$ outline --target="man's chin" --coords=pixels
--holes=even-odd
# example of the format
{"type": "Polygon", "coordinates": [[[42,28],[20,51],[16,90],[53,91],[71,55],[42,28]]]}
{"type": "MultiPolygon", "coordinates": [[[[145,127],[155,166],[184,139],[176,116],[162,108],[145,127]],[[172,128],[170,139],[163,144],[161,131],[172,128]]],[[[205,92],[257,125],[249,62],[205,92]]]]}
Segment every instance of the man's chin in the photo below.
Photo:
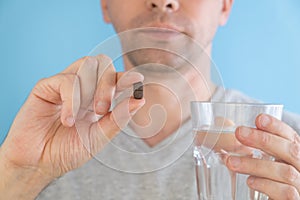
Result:
{"type": "Polygon", "coordinates": [[[186,65],[185,63],[185,59],[181,56],[180,55],[176,55],[173,53],[160,50],[157,50],[145,49],[143,50],[139,50],[135,52],[129,53],[127,56],[132,65],[135,67],[143,65],[149,65],[149,64],[153,65],[157,64],[158,65],[163,65],[167,67],[176,68],[182,67],[182,66],[186,65]]]}

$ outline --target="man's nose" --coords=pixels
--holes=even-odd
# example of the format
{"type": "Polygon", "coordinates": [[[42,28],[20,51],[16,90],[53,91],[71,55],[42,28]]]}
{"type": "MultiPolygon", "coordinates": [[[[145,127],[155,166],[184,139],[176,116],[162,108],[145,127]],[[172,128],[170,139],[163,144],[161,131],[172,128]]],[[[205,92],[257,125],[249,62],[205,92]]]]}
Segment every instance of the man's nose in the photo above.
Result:
{"type": "Polygon", "coordinates": [[[169,12],[176,12],[179,8],[179,4],[178,0],[147,0],[147,6],[150,10],[154,11],[169,12]]]}

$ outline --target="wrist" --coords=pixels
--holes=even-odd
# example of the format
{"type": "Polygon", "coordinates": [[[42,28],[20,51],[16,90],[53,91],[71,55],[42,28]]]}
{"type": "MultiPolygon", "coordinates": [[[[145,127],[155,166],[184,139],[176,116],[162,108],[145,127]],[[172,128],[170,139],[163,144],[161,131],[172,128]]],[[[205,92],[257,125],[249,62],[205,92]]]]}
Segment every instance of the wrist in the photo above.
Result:
{"type": "Polygon", "coordinates": [[[0,178],[1,176],[0,185],[0,194],[1,192],[0,200],[5,199],[12,199],[12,200],[16,199],[20,200],[24,199],[28,200],[31,199],[35,199],[38,195],[38,194],[54,179],[44,174],[41,170],[33,167],[17,166],[7,160],[3,154],[2,155],[0,149],[0,178]]]}

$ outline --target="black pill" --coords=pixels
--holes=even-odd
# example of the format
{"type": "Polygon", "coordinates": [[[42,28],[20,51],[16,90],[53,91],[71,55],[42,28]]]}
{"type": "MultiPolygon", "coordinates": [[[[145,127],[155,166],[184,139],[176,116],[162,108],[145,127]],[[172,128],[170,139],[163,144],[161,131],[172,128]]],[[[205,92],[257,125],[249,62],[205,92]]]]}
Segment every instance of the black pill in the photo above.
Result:
{"type": "Polygon", "coordinates": [[[133,97],[136,99],[142,99],[143,97],[143,83],[141,82],[136,82],[138,83],[134,83],[133,86],[133,97]]]}

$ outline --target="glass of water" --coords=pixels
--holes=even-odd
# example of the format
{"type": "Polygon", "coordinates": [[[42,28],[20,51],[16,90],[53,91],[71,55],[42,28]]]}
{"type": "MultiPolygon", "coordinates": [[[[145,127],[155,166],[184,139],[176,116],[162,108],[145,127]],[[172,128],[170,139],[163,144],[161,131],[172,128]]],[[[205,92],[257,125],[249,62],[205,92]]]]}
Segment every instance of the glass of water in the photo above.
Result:
{"type": "Polygon", "coordinates": [[[242,156],[248,156],[253,158],[273,160],[273,157],[259,150],[242,145],[235,137],[235,129],[239,126],[256,127],[255,122],[256,118],[259,114],[264,113],[272,116],[281,119],[283,107],[282,105],[267,104],[237,103],[207,102],[191,102],[191,111],[193,130],[195,135],[194,148],[194,153],[198,196],[200,200],[265,200],[269,199],[266,195],[252,190],[248,187],[246,181],[249,175],[239,174],[231,171],[226,167],[224,162],[229,155],[242,156]]]}

